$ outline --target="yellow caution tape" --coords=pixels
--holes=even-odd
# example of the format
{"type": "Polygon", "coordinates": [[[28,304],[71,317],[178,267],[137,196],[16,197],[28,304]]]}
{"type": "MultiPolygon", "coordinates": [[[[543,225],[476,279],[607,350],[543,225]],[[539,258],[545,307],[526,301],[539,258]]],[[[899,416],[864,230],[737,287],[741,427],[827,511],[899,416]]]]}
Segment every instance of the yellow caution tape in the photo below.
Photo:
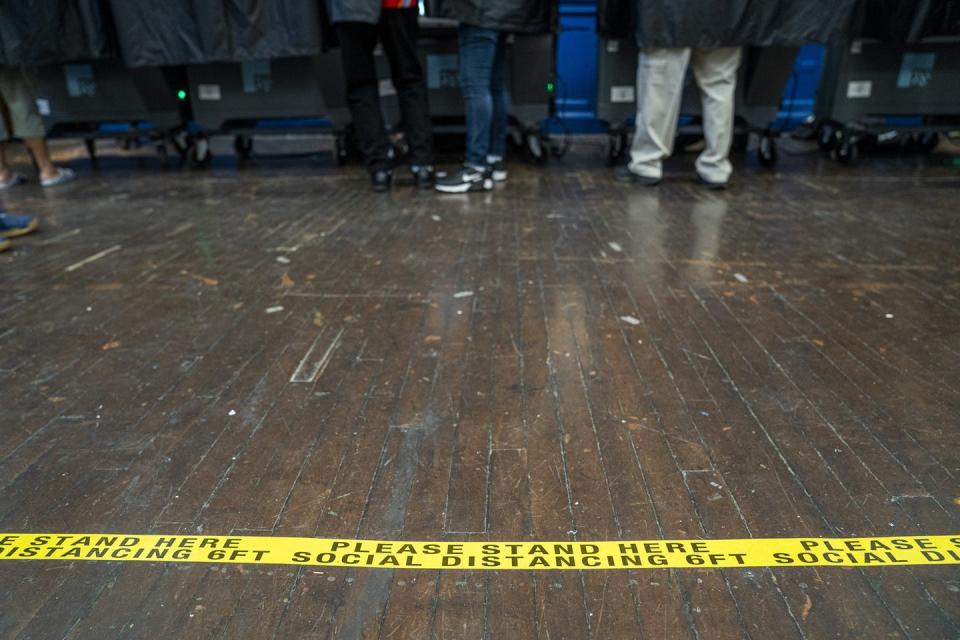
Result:
{"type": "Polygon", "coordinates": [[[947,565],[960,564],[960,535],[847,538],[771,538],[711,540],[659,540],[579,542],[421,542],[287,537],[93,534],[18,533],[0,535],[0,560],[77,560],[265,564],[379,568],[532,570],[744,567],[947,565]]]}

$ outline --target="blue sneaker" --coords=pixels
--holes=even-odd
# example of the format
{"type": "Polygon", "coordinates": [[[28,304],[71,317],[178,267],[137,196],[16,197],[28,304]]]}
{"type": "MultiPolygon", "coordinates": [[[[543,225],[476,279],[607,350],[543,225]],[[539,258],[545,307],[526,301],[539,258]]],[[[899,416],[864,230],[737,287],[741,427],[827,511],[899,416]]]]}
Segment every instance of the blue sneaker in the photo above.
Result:
{"type": "Polygon", "coordinates": [[[0,213],[0,238],[10,238],[24,235],[33,232],[38,226],[38,221],[34,216],[17,215],[6,213],[0,213]]]}

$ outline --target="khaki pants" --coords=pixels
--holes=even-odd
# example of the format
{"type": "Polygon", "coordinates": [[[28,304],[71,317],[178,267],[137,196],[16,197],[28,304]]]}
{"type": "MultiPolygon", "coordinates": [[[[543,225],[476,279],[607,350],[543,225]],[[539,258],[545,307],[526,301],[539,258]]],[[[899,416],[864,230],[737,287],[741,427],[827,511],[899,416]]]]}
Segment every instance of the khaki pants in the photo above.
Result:
{"type": "Polygon", "coordinates": [[[709,49],[669,48],[641,50],[638,61],[636,130],[631,147],[629,168],[638,175],[658,179],[662,177],[662,160],[672,153],[679,114],[685,74],[688,64],[692,67],[695,78],[701,92],[705,148],[696,161],[696,169],[703,178],[712,182],[726,182],[733,171],[728,157],[733,135],[735,96],[737,73],[741,58],[741,49],[734,47],[709,49]]]}
{"type": "Polygon", "coordinates": [[[37,109],[32,83],[26,73],[18,67],[0,66],[0,134],[0,141],[6,140],[12,137],[25,138],[41,138],[45,136],[45,129],[40,115],[37,109]]]}

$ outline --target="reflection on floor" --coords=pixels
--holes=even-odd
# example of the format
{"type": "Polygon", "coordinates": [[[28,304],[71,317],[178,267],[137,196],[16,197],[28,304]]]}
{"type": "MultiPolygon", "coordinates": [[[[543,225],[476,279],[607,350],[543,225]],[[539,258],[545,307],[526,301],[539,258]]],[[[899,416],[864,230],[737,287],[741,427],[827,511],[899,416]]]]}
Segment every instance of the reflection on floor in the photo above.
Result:
{"type": "MultiPolygon", "coordinates": [[[[916,157],[867,159],[852,169],[812,156],[786,155],[775,174],[739,162],[734,188],[718,194],[696,186],[688,157],[669,165],[667,180],[656,189],[614,183],[598,144],[583,142],[562,162],[543,167],[512,164],[509,182],[488,194],[446,198],[398,184],[390,196],[374,195],[358,168],[336,169],[330,160],[268,163],[239,172],[226,160],[201,173],[109,160],[98,173],[76,160],[82,179],[55,192],[25,185],[3,196],[6,208],[40,215],[43,229],[0,257],[0,484],[0,531],[236,533],[436,540],[583,540],[957,533],[960,529],[960,330],[960,231],[957,169],[916,157]]],[[[574,572],[432,572],[211,565],[4,562],[0,638],[139,638],[954,638],[960,633],[960,577],[955,567],[574,572]]]]}

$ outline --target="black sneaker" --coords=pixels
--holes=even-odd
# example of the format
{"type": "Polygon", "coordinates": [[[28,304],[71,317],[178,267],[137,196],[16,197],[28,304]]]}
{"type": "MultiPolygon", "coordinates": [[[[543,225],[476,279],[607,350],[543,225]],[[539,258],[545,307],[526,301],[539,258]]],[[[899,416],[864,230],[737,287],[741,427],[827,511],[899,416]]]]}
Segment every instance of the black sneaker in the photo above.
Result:
{"type": "Polygon", "coordinates": [[[410,168],[415,184],[418,189],[428,189],[433,187],[435,183],[435,172],[433,167],[428,165],[419,166],[415,165],[410,168]]]}
{"type": "Polygon", "coordinates": [[[390,188],[392,180],[392,175],[390,171],[380,169],[371,173],[371,177],[372,187],[374,191],[380,193],[388,191],[390,188]]]}
{"type": "Polygon", "coordinates": [[[493,186],[492,171],[488,168],[479,168],[466,164],[459,170],[436,179],[435,188],[439,191],[446,193],[465,193],[472,190],[491,190],[493,186]]]}
{"type": "Polygon", "coordinates": [[[648,186],[656,186],[661,182],[661,178],[655,178],[646,176],[642,176],[633,172],[626,165],[622,165],[615,168],[614,175],[615,180],[622,182],[627,182],[636,183],[648,186]]]}

